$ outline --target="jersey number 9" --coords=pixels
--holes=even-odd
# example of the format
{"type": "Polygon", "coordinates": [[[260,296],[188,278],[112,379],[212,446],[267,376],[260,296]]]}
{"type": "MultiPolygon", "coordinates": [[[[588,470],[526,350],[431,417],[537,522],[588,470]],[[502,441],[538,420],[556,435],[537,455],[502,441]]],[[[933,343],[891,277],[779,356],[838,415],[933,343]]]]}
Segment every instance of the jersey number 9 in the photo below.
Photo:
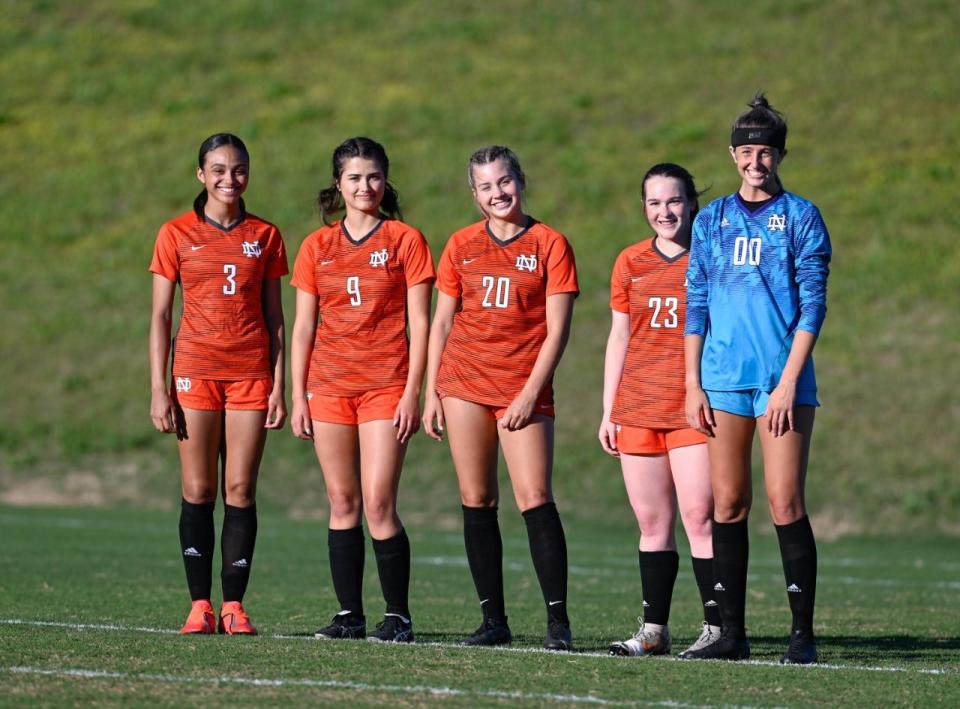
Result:
{"type": "Polygon", "coordinates": [[[347,292],[351,297],[350,302],[351,306],[357,306],[361,305],[361,299],[359,287],[359,276],[351,276],[347,278],[346,287],[347,292]]]}

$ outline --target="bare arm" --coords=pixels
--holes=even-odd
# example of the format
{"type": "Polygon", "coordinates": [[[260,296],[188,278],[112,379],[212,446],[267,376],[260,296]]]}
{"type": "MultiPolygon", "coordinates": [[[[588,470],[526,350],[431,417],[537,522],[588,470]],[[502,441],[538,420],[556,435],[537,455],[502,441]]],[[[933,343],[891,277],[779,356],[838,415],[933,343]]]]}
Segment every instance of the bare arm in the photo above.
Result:
{"type": "Polygon", "coordinates": [[[271,369],[273,373],[273,387],[268,403],[268,409],[265,427],[269,429],[281,429],[287,417],[285,398],[285,324],[282,306],[280,278],[264,280],[262,296],[264,315],[270,343],[271,369]]]}
{"type": "Polygon", "coordinates": [[[765,415],[768,430],[776,437],[794,429],[794,417],[797,382],[804,366],[812,353],[818,336],[808,330],[797,330],[785,365],[780,377],[778,384],[770,395],[765,415]]]}
{"type": "Polygon", "coordinates": [[[460,300],[439,290],[437,304],[429,334],[426,374],[426,392],[424,410],[422,420],[425,434],[436,440],[442,440],[444,422],[442,405],[436,390],[436,384],[440,366],[440,361],[453,325],[453,320],[460,300]]]}
{"type": "Polygon", "coordinates": [[[165,433],[176,432],[176,414],[175,407],[169,393],[167,378],[167,363],[169,355],[172,326],[172,305],[176,284],[160,275],[154,273],[152,287],[152,303],[149,342],[149,357],[151,376],[151,395],[150,414],[153,424],[158,431],[165,433]]]}
{"type": "Polygon", "coordinates": [[[704,338],[700,335],[693,334],[684,336],[685,382],[686,388],[685,413],[688,425],[700,432],[712,437],[715,424],[713,413],[706,395],[701,386],[700,367],[704,338]]]}
{"type": "Polygon", "coordinates": [[[407,292],[407,319],[409,331],[409,368],[404,392],[395,413],[393,423],[398,428],[397,439],[405,443],[420,427],[420,410],[419,403],[427,357],[430,303],[432,292],[432,285],[429,281],[411,286],[407,292]]]}
{"type": "Polygon", "coordinates": [[[526,426],[534,412],[534,407],[543,388],[549,380],[560,361],[569,337],[575,295],[571,293],[558,293],[546,297],[546,317],[547,333],[530,374],[522,390],[510,405],[498,425],[509,430],[517,430],[526,426]]]}
{"type": "Polygon", "coordinates": [[[616,426],[609,420],[616,395],[622,376],[630,332],[630,325],[629,314],[611,309],[612,319],[605,355],[603,398],[603,414],[598,436],[604,450],[611,455],[619,456],[616,439],[616,426]]]}
{"type": "Polygon", "coordinates": [[[307,374],[317,326],[318,298],[311,293],[297,289],[295,319],[291,337],[290,373],[292,384],[292,401],[291,424],[293,433],[296,437],[307,440],[313,439],[312,423],[306,396],[307,374]]]}

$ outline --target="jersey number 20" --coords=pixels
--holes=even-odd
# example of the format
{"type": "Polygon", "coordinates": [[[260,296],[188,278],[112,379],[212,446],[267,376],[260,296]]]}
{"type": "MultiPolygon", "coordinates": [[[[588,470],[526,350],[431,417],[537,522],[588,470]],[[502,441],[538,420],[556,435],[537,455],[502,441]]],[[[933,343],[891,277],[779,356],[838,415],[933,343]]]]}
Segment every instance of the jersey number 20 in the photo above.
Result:
{"type": "Polygon", "coordinates": [[[482,306],[486,308],[494,307],[501,308],[507,308],[509,303],[510,277],[504,277],[482,276],[482,284],[485,289],[485,293],[482,302],[482,306]],[[495,296],[491,302],[491,295],[495,296]]]}

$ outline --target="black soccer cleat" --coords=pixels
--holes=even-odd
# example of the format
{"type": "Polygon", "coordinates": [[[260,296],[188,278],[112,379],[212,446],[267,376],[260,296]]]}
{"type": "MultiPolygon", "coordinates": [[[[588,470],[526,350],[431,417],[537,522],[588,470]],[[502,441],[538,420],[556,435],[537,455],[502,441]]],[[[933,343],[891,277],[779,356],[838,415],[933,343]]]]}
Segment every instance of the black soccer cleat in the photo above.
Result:
{"type": "Polygon", "coordinates": [[[512,640],[512,635],[507,623],[506,615],[502,620],[491,618],[485,618],[480,627],[467,637],[460,641],[459,645],[470,646],[495,646],[509,644],[512,640]]]}
{"type": "Polygon", "coordinates": [[[366,635],[365,616],[357,615],[349,611],[340,611],[332,620],[330,624],[317,630],[313,636],[318,639],[363,639],[366,635]]]}
{"type": "Polygon", "coordinates": [[[384,620],[376,626],[376,630],[370,633],[366,640],[373,642],[402,643],[412,643],[414,639],[411,620],[398,614],[388,613],[384,615],[384,620]]]}
{"type": "Polygon", "coordinates": [[[548,620],[546,639],[544,643],[544,649],[555,651],[573,651],[571,630],[568,623],[557,620],[548,620]]]}
{"type": "Polygon", "coordinates": [[[706,660],[729,660],[734,661],[748,659],[750,655],[750,648],[743,629],[723,627],[718,639],[707,646],[697,649],[691,649],[680,653],[679,658],[683,659],[706,660]]]}
{"type": "Polygon", "coordinates": [[[786,651],[780,660],[780,664],[812,664],[818,662],[818,654],[814,635],[812,631],[794,630],[791,634],[789,645],[786,651]]]}

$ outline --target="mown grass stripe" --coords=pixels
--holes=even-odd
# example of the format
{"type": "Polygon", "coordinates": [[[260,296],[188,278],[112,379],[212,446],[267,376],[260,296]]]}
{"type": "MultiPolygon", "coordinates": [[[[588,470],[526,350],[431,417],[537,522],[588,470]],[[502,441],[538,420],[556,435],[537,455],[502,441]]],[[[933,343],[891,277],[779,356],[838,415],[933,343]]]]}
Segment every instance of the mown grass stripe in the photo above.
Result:
{"type": "MultiPolygon", "coordinates": [[[[784,666],[775,661],[755,660],[738,661],[737,666],[751,665],[756,666],[783,667],[785,671],[804,670],[848,670],[867,672],[883,672],[931,675],[959,675],[960,671],[939,668],[919,668],[899,666],[870,666],[828,663],[820,663],[803,667],[797,666],[784,666]]],[[[0,619],[0,625],[21,625],[41,627],[54,627],[72,630],[94,630],[128,632],[140,632],[165,635],[178,635],[177,630],[110,624],[82,623],[71,623],[59,621],[45,621],[21,619],[0,619]]],[[[397,650],[431,647],[447,649],[454,648],[470,652],[489,652],[556,655],[554,651],[531,647],[464,647],[456,643],[432,642],[418,642],[412,645],[400,644],[396,646],[397,650]]],[[[316,641],[311,634],[295,635],[277,633],[261,636],[275,640],[297,640],[316,641]]],[[[572,657],[595,658],[602,658],[617,662],[625,661],[602,652],[574,652],[572,657]]],[[[687,662],[673,657],[656,658],[660,662],[678,661],[687,662]]]]}
{"type": "MultiPolygon", "coordinates": [[[[712,705],[693,704],[671,700],[655,701],[632,700],[628,701],[607,699],[590,695],[524,692],[517,690],[468,690],[442,686],[418,685],[398,685],[336,680],[283,678],[251,678],[227,676],[207,677],[180,675],[123,672],[74,668],[62,668],[48,669],[32,667],[14,666],[3,668],[7,673],[86,679],[117,679],[130,681],[201,684],[233,684],[258,687],[299,687],[353,690],[364,692],[384,692],[442,697],[487,698],[521,701],[539,701],[608,706],[631,706],[670,707],[680,709],[709,709],[712,705]]],[[[749,709],[749,707],[738,705],[739,709],[749,709]]]]}

